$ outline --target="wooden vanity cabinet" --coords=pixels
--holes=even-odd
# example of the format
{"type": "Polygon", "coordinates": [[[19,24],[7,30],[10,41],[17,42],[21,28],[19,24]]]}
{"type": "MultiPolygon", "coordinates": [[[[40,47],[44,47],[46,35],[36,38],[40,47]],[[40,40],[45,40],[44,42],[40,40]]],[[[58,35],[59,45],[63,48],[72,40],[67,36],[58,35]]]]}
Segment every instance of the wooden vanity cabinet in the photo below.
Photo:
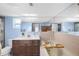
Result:
{"type": "Polygon", "coordinates": [[[12,43],[12,52],[13,56],[40,56],[40,40],[13,40],[12,43]]]}
{"type": "Polygon", "coordinates": [[[32,43],[33,44],[32,47],[32,56],[40,56],[40,41],[33,40],[32,43]]]}

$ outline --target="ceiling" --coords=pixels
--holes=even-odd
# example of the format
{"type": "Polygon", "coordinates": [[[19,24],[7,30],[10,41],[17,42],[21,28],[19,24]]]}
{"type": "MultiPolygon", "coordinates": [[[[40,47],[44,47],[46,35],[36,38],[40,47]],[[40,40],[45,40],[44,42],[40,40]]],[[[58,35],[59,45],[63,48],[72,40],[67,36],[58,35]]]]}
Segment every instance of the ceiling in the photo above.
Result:
{"type": "Polygon", "coordinates": [[[38,16],[52,16],[52,17],[59,13],[61,11],[66,8],[70,5],[72,4],[70,3],[71,4],[67,3],[36,3],[32,5],[34,6],[29,6],[29,3],[0,3],[0,15],[20,15],[29,13],[32,14],[38,14],[38,16]]]}
{"type": "MultiPolygon", "coordinates": [[[[65,16],[73,14],[72,15],[73,15],[77,13],[76,10],[77,12],[77,8],[73,7],[75,6],[72,6],[76,4],[68,3],[33,3],[33,6],[30,6],[29,3],[0,3],[0,15],[3,16],[23,16],[23,14],[37,14],[38,15],[38,19],[37,19],[34,21],[33,22],[37,21],[35,22],[37,22],[41,20],[41,21],[45,20],[43,21],[48,21],[49,20],[53,17],[59,16],[59,17],[64,15],[65,16]],[[75,10],[74,11],[74,9],[75,9],[75,10]],[[73,13],[73,12],[74,12],[75,13],[73,13]]],[[[27,20],[23,19],[25,20],[23,21],[29,21],[27,20]]],[[[36,15],[36,17],[37,17],[37,16],[36,15]]],[[[34,20],[34,19],[33,18],[33,20],[34,20]]],[[[30,19],[30,21],[31,21],[31,20],[30,19]]]]}

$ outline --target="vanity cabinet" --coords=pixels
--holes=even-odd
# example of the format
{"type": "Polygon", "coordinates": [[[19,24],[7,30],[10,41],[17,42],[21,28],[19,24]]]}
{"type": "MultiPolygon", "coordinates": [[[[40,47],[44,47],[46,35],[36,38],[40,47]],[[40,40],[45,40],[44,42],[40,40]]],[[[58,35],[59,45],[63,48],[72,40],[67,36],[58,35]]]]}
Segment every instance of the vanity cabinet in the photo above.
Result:
{"type": "Polygon", "coordinates": [[[13,40],[12,43],[12,52],[13,56],[40,56],[40,40],[13,40]]]}

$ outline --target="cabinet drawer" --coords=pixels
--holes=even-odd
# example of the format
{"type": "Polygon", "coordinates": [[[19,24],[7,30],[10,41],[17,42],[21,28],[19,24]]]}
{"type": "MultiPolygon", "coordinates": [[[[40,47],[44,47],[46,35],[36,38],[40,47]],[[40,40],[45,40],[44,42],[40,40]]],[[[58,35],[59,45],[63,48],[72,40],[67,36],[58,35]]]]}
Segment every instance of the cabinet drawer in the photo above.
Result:
{"type": "Polygon", "coordinates": [[[33,46],[40,46],[40,40],[33,40],[32,42],[33,46]]]}
{"type": "Polygon", "coordinates": [[[25,47],[23,46],[14,46],[12,50],[13,54],[13,55],[20,56],[25,56],[25,47]]]}
{"type": "Polygon", "coordinates": [[[26,45],[27,46],[32,46],[32,41],[30,40],[14,40],[13,39],[12,44],[18,46],[18,45],[22,46],[26,45]]]}
{"type": "Polygon", "coordinates": [[[27,46],[25,50],[26,56],[32,56],[32,46],[27,46]]]}
{"type": "Polygon", "coordinates": [[[12,40],[12,44],[20,44],[20,41],[18,40],[12,40]]]}

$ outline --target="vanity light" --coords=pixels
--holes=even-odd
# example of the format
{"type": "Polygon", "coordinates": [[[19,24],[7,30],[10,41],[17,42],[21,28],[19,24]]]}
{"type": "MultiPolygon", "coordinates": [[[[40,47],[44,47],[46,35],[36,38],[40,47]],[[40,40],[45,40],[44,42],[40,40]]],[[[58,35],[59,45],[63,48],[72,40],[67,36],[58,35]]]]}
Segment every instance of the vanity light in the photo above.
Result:
{"type": "Polygon", "coordinates": [[[79,14],[75,16],[75,17],[79,17],[79,14]]]}
{"type": "Polygon", "coordinates": [[[36,14],[24,14],[21,16],[39,16],[36,14]]]}
{"type": "Polygon", "coordinates": [[[24,19],[30,19],[28,20],[35,19],[39,19],[36,17],[28,17],[24,19]]]}

